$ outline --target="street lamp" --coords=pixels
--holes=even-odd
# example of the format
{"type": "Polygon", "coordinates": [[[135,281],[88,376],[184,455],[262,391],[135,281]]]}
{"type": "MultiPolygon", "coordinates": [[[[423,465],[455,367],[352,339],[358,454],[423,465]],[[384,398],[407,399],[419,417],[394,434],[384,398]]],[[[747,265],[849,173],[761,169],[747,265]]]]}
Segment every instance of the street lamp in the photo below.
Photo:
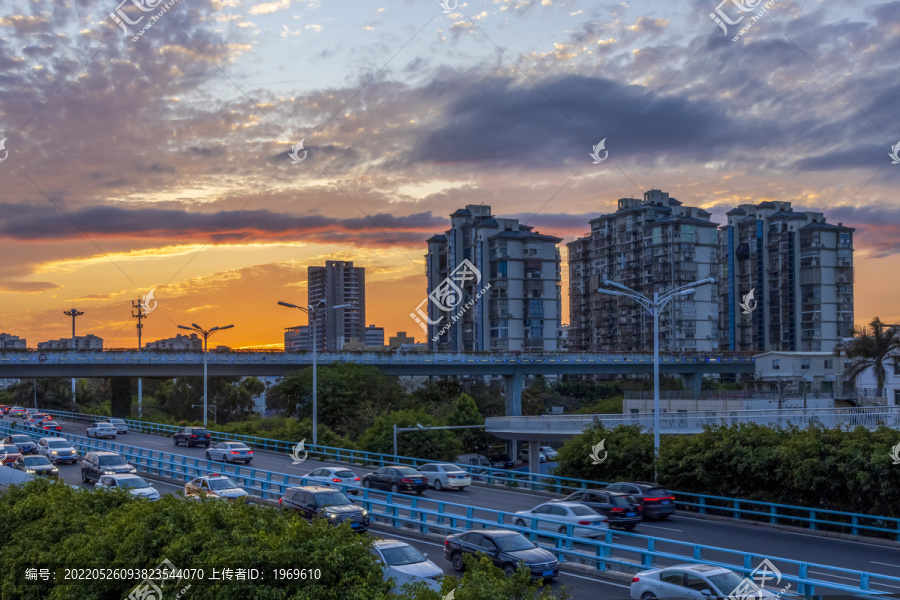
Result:
{"type": "MultiPolygon", "coordinates": [[[[324,298],[313,304],[304,307],[281,301],[278,301],[278,304],[285,307],[298,309],[308,315],[308,321],[312,323],[311,338],[311,344],[313,355],[313,379],[312,386],[313,390],[312,423],[312,444],[317,446],[317,359],[316,346],[317,342],[316,327],[318,312],[324,305],[328,305],[324,298]]],[[[353,306],[350,304],[342,304],[330,307],[333,309],[343,308],[353,306]]]]}
{"type": "Polygon", "coordinates": [[[603,286],[616,288],[621,291],[598,289],[599,293],[630,298],[642,305],[650,312],[654,320],[654,471],[655,469],[654,480],[658,479],[655,466],[658,464],[660,444],[660,402],[659,379],[659,315],[667,304],[676,297],[685,296],[695,293],[698,286],[715,283],[714,278],[706,278],[676,288],[660,296],[658,292],[654,292],[653,299],[611,280],[604,281],[603,286]]]}
{"type": "Polygon", "coordinates": [[[190,327],[178,325],[179,328],[199,333],[203,338],[204,345],[203,352],[204,363],[203,374],[204,378],[203,415],[203,423],[204,429],[207,425],[208,401],[207,370],[207,341],[210,335],[217,331],[233,328],[233,325],[228,325],[205,330],[195,323],[190,327]]]}
{"type": "MultiPolygon", "coordinates": [[[[83,315],[85,312],[77,310],[73,306],[73,309],[65,311],[63,314],[72,318],[72,350],[76,349],[75,321],[76,317],[83,315]]],[[[74,376],[71,381],[72,395],[72,401],[75,402],[76,398],[76,379],[74,376]]]]}

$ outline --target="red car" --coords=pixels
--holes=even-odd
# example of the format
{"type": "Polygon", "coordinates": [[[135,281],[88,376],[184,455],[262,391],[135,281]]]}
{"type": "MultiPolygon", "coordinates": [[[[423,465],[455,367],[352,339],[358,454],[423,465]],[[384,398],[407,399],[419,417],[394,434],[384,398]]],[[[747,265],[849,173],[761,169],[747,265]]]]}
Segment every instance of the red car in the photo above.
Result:
{"type": "Polygon", "coordinates": [[[40,428],[45,431],[61,431],[61,426],[57,422],[50,420],[46,420],[48,421],[44,421],[40,424],[40,428]]]}
{"type": "Polygon", "coordinates": [[[21,454],[18,448],[15,444],[0,444],[0,457],[5,457],[0,464],[8,465],[14,462],[21,454]]]}

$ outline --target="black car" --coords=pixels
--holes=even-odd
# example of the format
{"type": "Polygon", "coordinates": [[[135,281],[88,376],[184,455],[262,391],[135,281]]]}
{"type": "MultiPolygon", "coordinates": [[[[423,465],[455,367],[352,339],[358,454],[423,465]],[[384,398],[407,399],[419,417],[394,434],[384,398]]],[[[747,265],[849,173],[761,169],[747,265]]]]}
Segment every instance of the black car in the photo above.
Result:
{"type": "Polygon", "coordinates": [[[181,443],[189,447],[198,446],[202,445],[209,449],[211,441],[211,435],[209,431],[202,427],[185,427],[173,435],[174,445],[178,446],[181,443]]]}
{"type": "Polygon", "coordinates": [[[14,434],[8,436],[1,441],[5,444],[10,444],[14,445],[18,448],[20,453],[24,455],[35,454],[37,453],[37,449],[36,445],[30,436],[23,434],[14,434]]]}
{"type": "Polygon", "coordinates": [[[603,490],[622,492],[633,497],[639,501],[641,505],[644,519],[665,519],[675,512],[675,496],[668,490],[656,483],[638,481],[636,482],[620,482],[609,485],[603,490]]]}
{"type": "Polygon", "coordinates": [[[511,469],[515,465],[515,461],[513,461],[509,455],[505,454],[500,454],[496,455],[491,455],[487,457],[491,464],[493,468],[502,469],[511,469]]]}
{"type": "Polygon", "coordinates": [[[463,554],[476,554],[480,552],[490,557],[494,565],[504,570],[509,577],[515,574],[519,564],[523,563],[531,572],[532,580],[541,578],[548,580],[558,576],[559,572],[559,564],[553,553],[538,547],[521,534],[513,531],[500,529],[484,529],[456,534],[447,537],[445,541],[444,555],[452,564],[455,570],[464,571],[463,554]]]}
{"type": "Polygon", "coordinates": [[[311,521],[317,517],[325,518],[330,524],[339,525],[344,522],[349,522],[352,530],[363,532],[368,530],[369,524],[369,516],[367,511],[360,506],[353,504],[344,493],[329,487],[311,486],[289,487],[279,501],[279,508],[283,510],[295,510],[303,517],[311,521]]]}
{"type": "Polygon", "coordinates": [[[383,467],[362,477],[362,485],[366,488],[380,488],[396,493],[403,491],[413,491],[420,495],[428,489],[428,482],[426,477],[418,471],[408,466],[397,465],[383,467]]]}
{"type": "Polygon", "coordinates": [[[640,503],[637,499],[622,492],[588,489],[575,492],[558,501],[583,503],[608,518],[608,525],[622,527],[626,530],[632,530],[642,519],[642,508],[640,503]]]}
{"type": "Polygon", "coordinates": [[[43,476],[58,477],[58,469],[45,456],[19,456],[10,466],[15,469],[28,473],[43,476]]]}
{"type": "Polygon", "coordinates": [[[137,472],[136,468],[128,463],[122,456],[115,452],[109,451],[96,451],[85,454],[81,464],[81,469],[82,481],[86,483],[92,482],[97,483],[102,475],[125,474],[133,474],[137,472]]]}

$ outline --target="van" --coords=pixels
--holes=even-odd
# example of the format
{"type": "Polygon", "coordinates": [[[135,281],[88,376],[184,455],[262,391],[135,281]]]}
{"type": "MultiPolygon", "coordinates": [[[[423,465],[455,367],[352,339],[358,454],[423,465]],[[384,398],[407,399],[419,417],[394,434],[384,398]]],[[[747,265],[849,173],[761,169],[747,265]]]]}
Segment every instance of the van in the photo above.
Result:
{"type": "MultiPolygon", "coordinates": [[[[478,454],[464,454],[457,457],[455,462],[460,465],[469,466],[473,466],[491,468],[493,464],[484,455],[478,454]]],[[[470,472],[475,473],[485,473],[484,469],[471,469],[470,472]]]]}

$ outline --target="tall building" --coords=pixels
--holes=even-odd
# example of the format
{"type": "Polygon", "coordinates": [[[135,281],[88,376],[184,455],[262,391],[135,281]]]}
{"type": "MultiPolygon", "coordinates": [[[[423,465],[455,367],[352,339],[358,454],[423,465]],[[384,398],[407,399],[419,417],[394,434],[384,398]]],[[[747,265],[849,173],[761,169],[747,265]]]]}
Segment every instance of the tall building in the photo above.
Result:
{"type": "Polygon", "coordinates": [[[285,352],[293,352],[308,351],[312,350],[310,331],[310,325],[300,325],[284,329],[284,346],[285,352]]]}
{"type": "MultiPolygon", "coordinates": [[[[661,190],[648,190],[642,200],[627,198],[619,199],[616,212],[592,219],[590,232],[568,244],[570,287],[570,319],[567,344],[571,350],[590,351],[638,351],[649,352],[653,350],[653,318],[646,309],[631,299],[603,294],[597,291],[605,280],[611,280],[649,297],[710,276],[718,278],[717,243],[717,224],[710,221],[711,214],[700,208],[688,207],[661,190]]],[[[709,351],[718,349],[718,284],[698,286],[692,295],[676,298],[668,304],[659,319],[660,350],[669,351],[709,351]]]]}
{"type": "Polygon", "coordinates": [[[427,312],[428,347],[432,350],[449,351],[553,351],[557,349],[558,331],[561,324],[560,256],[557,245],[562,239],[538,233],[515,219],[493,217],[490,206],[470,205],[451,214],[451,228],[444,233],[433,236],[428,240],[427,269],[427,299],[416,309],[422,317],[427,312]]]}
{"type": "Polygon", "coordinates": [[[365,328],[365,346],[368,347],[385,346],[385,341],[384,328],[373,325],[370,325],[365,328]]]}
{"type": "Polygon", "coordinates": [[[853,228],[827,223],[822,213],[793,211],[790,202],[762,202],[756,205],[744,204],[727,212],[727,225],[721,229],[722,267],[721,342],[724,350],[764,352],[775,351],[830,352],[840,340],[853,335],[853,228]],[[740,305],[752,290],[756,307],[748,313],[743,308],[753,308],[753,301],[740,305]]]}
{"type": "Polygon", "coordinates": [[[38,350],[46,350],[89,349],[103,349],[103,339],[91,334],[87,334],[89,335],[64,338],[42,342],[38,342],[38,350]]]}
{"type": "Polygon", "coordinates": [[[172,338],[163,339],[151,342],[145,344],[145,349],[160,349],[203,351],[203,340],[195,333],[188,335],[178,334],[172,338]]]}
{"type": "Polygon", "coordinates": [[[308,266],[308,304],[318,307],[316,314],[316,351],[341,351],[344,342],[354,338],[360,340],[365,338],[365,269],[361,267],[353,267],[353,262],[343,261],[326,261],[326,266],[308,266]],[[350,305],[343,308],[333,308],[341,305],[350,305]],[[326,301],[318,306],[321,300],[326,301]]]}
{"type": "Polygon", "coordinates": [[[27,347],[26,340],[14,335],[4,333],[0,333],[0,349],[24,349],[27,347]]]}

